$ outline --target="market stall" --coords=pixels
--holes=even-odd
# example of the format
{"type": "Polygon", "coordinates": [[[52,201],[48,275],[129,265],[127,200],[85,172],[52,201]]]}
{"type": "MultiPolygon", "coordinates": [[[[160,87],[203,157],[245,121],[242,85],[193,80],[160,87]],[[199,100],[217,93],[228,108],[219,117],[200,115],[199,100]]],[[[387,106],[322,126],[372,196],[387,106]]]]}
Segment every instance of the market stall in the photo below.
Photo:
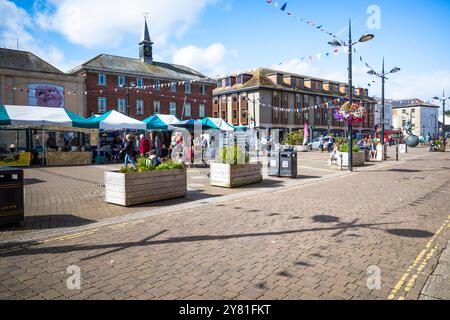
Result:
{"type": "Polygon", "coordinates": [[[168,115],[156,114],[142,121],[147,124],[147,129],[149,130],[166,131],[172,131],[176,129],[173,125],[171,124],[179,122],[179,120],[176,116],[172,115],[168,115]]]}
{"type": "Polygon", "coordinates": [[[95,127],[99,129],[99,140],[94,152],[95,156],[95,163],[100,164],[110,161],[116,161],[119,153],[122,147],[123,139],[126,135],[130,133],[138,137],[140,133],[144,133],[147,127],[146,123],[127,116],[114,110],[111,110],[104,114],[94,116],[88,119],[90,122],[95,124],[95,127]]]}
{"type": "Polygon", "coordinates": [[[19,106],[1,105],[0,110],[0,166],[28,166],[32,164],[47,165],[71,165],[90,164],[92,160],[90,137],[95,124],[63,108],[51,108],[28,106],[19,106]]]}
{"type": "Polygon", "coordinates": [[[210,118],[208,117],[201,120],[202,123],[214,129],[217,129],[226,132],[231,132],[235,131],[235,127],[234,127],[222,119],[220,118],[210,118]]]}

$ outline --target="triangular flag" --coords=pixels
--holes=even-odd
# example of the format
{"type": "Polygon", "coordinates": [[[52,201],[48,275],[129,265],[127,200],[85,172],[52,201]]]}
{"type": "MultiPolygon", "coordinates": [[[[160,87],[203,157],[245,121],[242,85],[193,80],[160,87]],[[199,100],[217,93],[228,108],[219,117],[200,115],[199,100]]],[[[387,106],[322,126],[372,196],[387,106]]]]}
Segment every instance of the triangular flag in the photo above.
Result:
{"type": "Polygon", "coordinates": [[[287,3],[286,3],[281,7],[281,11],[285,11],[286,7],[287,7],[287,3]]]}

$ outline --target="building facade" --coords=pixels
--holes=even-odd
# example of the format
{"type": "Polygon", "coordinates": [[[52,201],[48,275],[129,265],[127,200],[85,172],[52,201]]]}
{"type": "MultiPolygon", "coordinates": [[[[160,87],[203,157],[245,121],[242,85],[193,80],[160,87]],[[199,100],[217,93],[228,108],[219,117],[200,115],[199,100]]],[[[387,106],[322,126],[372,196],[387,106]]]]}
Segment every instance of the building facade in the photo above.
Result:
{"type": "MultiPolygon", "coordinates": [[[[213,95],[213,117],[221,118],[233,125],[243,125],[253,127],[260,130],[269,129],[280,129],[284,131],[303,130],[305,122],[309,124],[315,136],[328,133],[339,136],[344,136],[346,128],[345,124],[334,119],[332,105],[335,107],[343,102],[344,97],[348,94],[348,84],[263,68],[259,68],[255,70],[218,79],[216,88],[213,95]],[[341,99],[337,104],[336,99],[341,99]]],[[[368,112],[364,123],[359,127],[355,127],[355,132],[370,134],[374,128],[374,118],[375,100],[369,98],[367,89],[359,88],[355,90],[354,100],[364,105],[368,112]]]]}
{"type": "Polygon", "coordinates": [[[418,136],[422,135],[425,136],[429,135],[432,137],[437,137],[439,130],[439,106],[422,101],[418,99],[410,99],[406,100],[401,100],[393,101],[393,105],[392,116],[394,129],[401,129],[409,122],[411,122],[413,133],[418,136]]]}
{"type": "Polygon", "coordinates": [[[86,62],[70,71],[70,73],[84,78],[86,83],[84,116],[88,117],[94,114],[102,114],[110,110],[115,110],[137,119],[142,120],[154,114],[172,114],[184,119],[208,117],[212,115],[212,93],[216,83],[197,71],[184,66],[153,61],[153,43],[150,38],[147,23],[145,21],[143,37],[139,45],[139,59],[102,54],[86,62]]]}
{"type": "Polygon", "coordinates": [[[64,73],[50,64],[29,52],[0,48],[0,103],[6,105],[14,105],[52,107],[63,107],[72,112],[82,115],[84,112],[84,78],[74,75],[69,75],[64,73]]]}

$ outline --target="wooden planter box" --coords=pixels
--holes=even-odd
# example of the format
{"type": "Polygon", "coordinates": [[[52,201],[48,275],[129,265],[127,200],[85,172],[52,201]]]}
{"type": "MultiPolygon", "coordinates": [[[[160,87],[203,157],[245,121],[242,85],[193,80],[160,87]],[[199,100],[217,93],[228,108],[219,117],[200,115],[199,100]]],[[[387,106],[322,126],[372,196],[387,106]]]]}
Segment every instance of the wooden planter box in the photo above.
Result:
{"type": "Polygon", "coordinates": [[[156,171],[124,174],[118,172],[105,172],[105,200],[106,202],[123,206],[131,206],[141,204],[176,198],[185,197],[187,193],[187,179],[186,169],[156,171]]]}
{"type": "Polygon", "coordinates": [[[213,186],[232,188],[256,183],[260,183],[262,180],[262,163],[258,162],[258,163],[231,165],[230,164],[212,163],[210,166],[210,184],[213,186]]]}
{"type": "MultiPolygon", "coordinates": [[[[359,152],[357,153],[353,153],[353,163],[352,161],[353,167],[361,166],[364,166],[365,162],[365,153],[363,152],[359,152]]],[[[342,154],[342,165],[346,167],[348,167],[348,153],[339,153],[338,156],[338,165],[340,165],[341,157],[342,154]]]]}

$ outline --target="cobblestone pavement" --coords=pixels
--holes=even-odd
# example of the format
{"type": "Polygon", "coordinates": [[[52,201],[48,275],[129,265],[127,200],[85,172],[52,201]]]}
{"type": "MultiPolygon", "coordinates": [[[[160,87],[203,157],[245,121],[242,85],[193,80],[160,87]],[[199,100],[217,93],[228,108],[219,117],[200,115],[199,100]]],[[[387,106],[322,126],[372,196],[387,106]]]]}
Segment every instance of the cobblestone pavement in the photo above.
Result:
{"type": "Polygon", "coordinates": [[[271,189],[251,189],[239,196],[218,198],[213,202],[197,203],[190,208],[174,206],[172,212],[160,215],[129,216],[118,223],[94,224],[78,229],[76,233],[59,235],[43,234],[32,241],[20,242],[13,237],[0,246],[0,299],[292,299],[417,299],[443,248],[449,239],[449,223],[448,196],[450,192],[450,153],[429,153],[421,148],[410,153],[406,162],[389,162],[360,169],[352,175],[329,172],[327,178],[306,184],[291,184],[271,189]],[[67,272],[68,265],[77,265],[81,271],[81,290],[69,290],[65,281],[71,276],[67,272]],[[381,289],[370,290],[367,285],[374,278],[370,266],[376,266],[381,273],[381,289]]]}
{"type": "Polygon", "coordinates": [[[437,265],[428,279],[421,293],[420,298],[422,300],[450,300],[450,240],[445,248],[440,257],[437,265]]]}

